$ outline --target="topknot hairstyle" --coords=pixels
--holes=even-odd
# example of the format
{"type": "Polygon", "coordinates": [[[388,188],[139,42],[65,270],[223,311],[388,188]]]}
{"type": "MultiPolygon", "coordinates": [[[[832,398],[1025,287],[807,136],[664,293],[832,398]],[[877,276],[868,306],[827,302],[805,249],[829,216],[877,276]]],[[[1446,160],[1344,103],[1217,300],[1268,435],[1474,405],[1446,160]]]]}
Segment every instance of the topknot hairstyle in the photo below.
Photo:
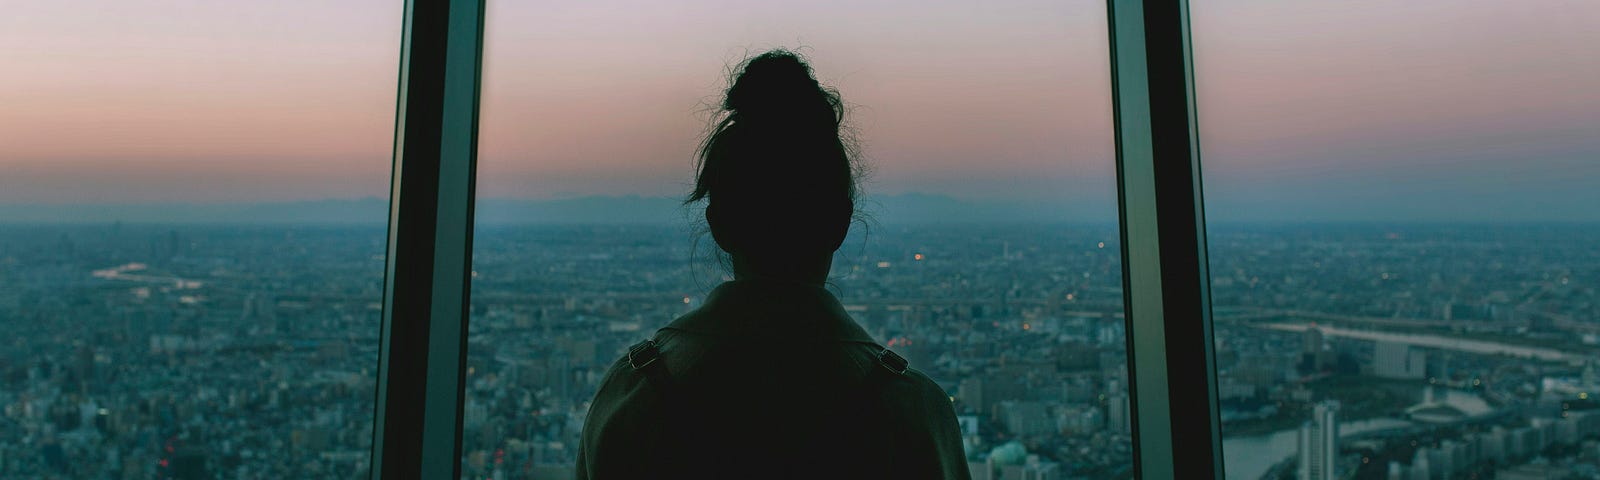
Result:
{"type": "Polygon", "coordinates": [[[840,246],[855,214],[857,199],[857,178],[851,151],[841,133],[845,110],[837,91],[819,84],[803,57],[786,50],[772,50],[748,59],[737,68],[720,106],[723,117],[711,130],[698,150],[696,185],[685,202],[707,201],[705,216],[716,243],[726,252],[754,255],[831,252],[840,246]]]}

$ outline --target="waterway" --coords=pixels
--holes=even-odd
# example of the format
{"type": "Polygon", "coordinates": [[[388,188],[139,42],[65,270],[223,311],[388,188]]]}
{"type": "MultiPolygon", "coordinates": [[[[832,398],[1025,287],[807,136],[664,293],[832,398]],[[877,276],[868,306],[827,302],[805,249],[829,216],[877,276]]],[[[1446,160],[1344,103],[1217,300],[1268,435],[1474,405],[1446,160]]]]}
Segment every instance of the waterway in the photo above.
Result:
{"type": "MultiPolygon", "coordinates": [[[[1224,438],[1224,462],[1226,478],[1230,480],[1257,480],[1274,465],[1297,453],[1298,429],[1289,429],[1261,435],[1224,438]]],[[[1374,430],[1409,426],[1412,422],[1391,418],[1380,418],[1339,423],[1341,436],[1374,430]]]]}
{"type": "Polygon", "coordinates": [[[108,280],[119,280],[143,283],[149,283],[166,285],[178,289],[198,289],[204,286],[204,282],[172,276],[150,275],[138,273],[146,270],[147,266],[142,263],[130,263],[119,266],[93,271],[91,276],[108,280]]]}
{"type": "MultiPolygon", "coordinates": [[[[1369,330],[1355,330],[1322,325],[1316,326],[1325,336],[1360,339],[1364,340],[1402,343],[1414,346],[1459,351],[1485,355],[1503,355],[1524,358],[1533,358],[1541,360],[1566,362],[1575,364],[1586,360],[1587,356],[1555,349],[1510,344],[1492,341],[1468,339],[1426,334],[1410,334],[1369,330]]],[[[1281,331],[1302,332],[1313,326],[1306,323],[1280,323],[1260,325],[1261,327],[1281,331]]]]}
{"type": "MultiPolygon", "coordinates": [[[[1225,475],[1228,480],[1257,480],[1274,465],[1297,453],[1298,428],[1257,435],[1223,438],[1225,475]]],[[[1395,418],[1376,418],[1364,420],[1339,422],[1341,437],[1378,430],[1412,426],[1412,422],[1395,418]]],[[[1471,415],[1486,414],[1490,408],[1480,397],[1472,393],[1452,390],[1438,389],[1444,396],[1443,402],[1456,407],[1471,415]]]]}

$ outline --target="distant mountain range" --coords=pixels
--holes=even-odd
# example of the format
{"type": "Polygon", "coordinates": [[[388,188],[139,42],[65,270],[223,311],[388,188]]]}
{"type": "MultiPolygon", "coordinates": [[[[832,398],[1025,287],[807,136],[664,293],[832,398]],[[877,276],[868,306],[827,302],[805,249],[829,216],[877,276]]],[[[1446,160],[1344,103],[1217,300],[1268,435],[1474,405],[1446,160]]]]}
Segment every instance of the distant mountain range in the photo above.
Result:
{"type": "MultiPolygon", "coordinates": [[[[0,205],[0,223],[107,223],[114,222],[180,224],[380,224],[387,221],[389,200],[368,196],[364,198],[262,203],[204,204],[175,203],[144,204],[0,205]]],[[[869,197],[863,207],[873,221],[892,224],[923,223],[1115,222],[1115,205],[1107,198],[1105,202],[997,201],[968,200],[939,195],[909,193],[869,197]]],[[[561,199],[480,199],[475,208],[479,224],[666,224],[683,223],[700,213],[682,205],[678,198],[631,196],[585,196],[561,199]]]]}

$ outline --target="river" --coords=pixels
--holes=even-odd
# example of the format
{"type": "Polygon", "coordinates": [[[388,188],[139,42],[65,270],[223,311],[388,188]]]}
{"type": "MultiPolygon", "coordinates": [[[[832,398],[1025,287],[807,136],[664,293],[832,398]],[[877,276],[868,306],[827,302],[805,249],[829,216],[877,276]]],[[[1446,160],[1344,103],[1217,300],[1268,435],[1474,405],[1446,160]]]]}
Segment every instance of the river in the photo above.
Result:
{"type": "MultiPolygon", "coordinates": [[[[1484,340],[1480,340],[1425,334],[1413,334],[1368,330],[1354,330],[1323,325],[1317,327],[1325,336],[1400,343],[1414,346],[1459,351],[1484,355],[1500,355],[1577,364],[1586,360],[1589,356],[1550,348],[1535,347],[1484,340]]],[[[1301,332],[1313,327],[1310,323],[1279,323],[1277,324],[1261,324],[1261,328],[1293,332],[1301,332]]]]}
{"type": "MultiPolygon", "coordinates": [[[[1224,462],[1226,478],[1230,480],[1256,480],[1274,465],[1297,453],[1298,428],[1257,435],[1224,438],[1224,462]]],[[[1376,430],[1404,427],[1412,425],[1410,421],[1393,418],[1378,418],[1365,420],[1339,422],[1341,437],[1376,430]]],[[[1482,415],[1491,408],[1479,397],[1471,393],[1452,390],[1438,389],[1445,393],[1444,402],[1457,407],[1470,415],[1482,415]]]]}

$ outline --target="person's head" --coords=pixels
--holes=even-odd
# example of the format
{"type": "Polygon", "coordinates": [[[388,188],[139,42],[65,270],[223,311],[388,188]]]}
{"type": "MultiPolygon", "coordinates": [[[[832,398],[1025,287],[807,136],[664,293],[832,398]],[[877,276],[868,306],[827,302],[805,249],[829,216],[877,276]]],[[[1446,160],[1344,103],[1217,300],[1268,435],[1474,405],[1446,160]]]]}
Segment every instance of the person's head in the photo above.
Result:
{"type": "Polygon", "coordinates": [[[706,200],[705,218],[716,244],[730,256],[736,277],[785,277],[790,279],[819,282],[825,279],[833,252],[842,244],[856,211],[857,181],[851,150],[840,134],[845,110],[837,92],[818,83],[808,64],[795,53],[775,49],[746,60],[735,73],[720,107],[724,117],[714,126],[698,151],[698,176],[686,203],[706,200]]]}

